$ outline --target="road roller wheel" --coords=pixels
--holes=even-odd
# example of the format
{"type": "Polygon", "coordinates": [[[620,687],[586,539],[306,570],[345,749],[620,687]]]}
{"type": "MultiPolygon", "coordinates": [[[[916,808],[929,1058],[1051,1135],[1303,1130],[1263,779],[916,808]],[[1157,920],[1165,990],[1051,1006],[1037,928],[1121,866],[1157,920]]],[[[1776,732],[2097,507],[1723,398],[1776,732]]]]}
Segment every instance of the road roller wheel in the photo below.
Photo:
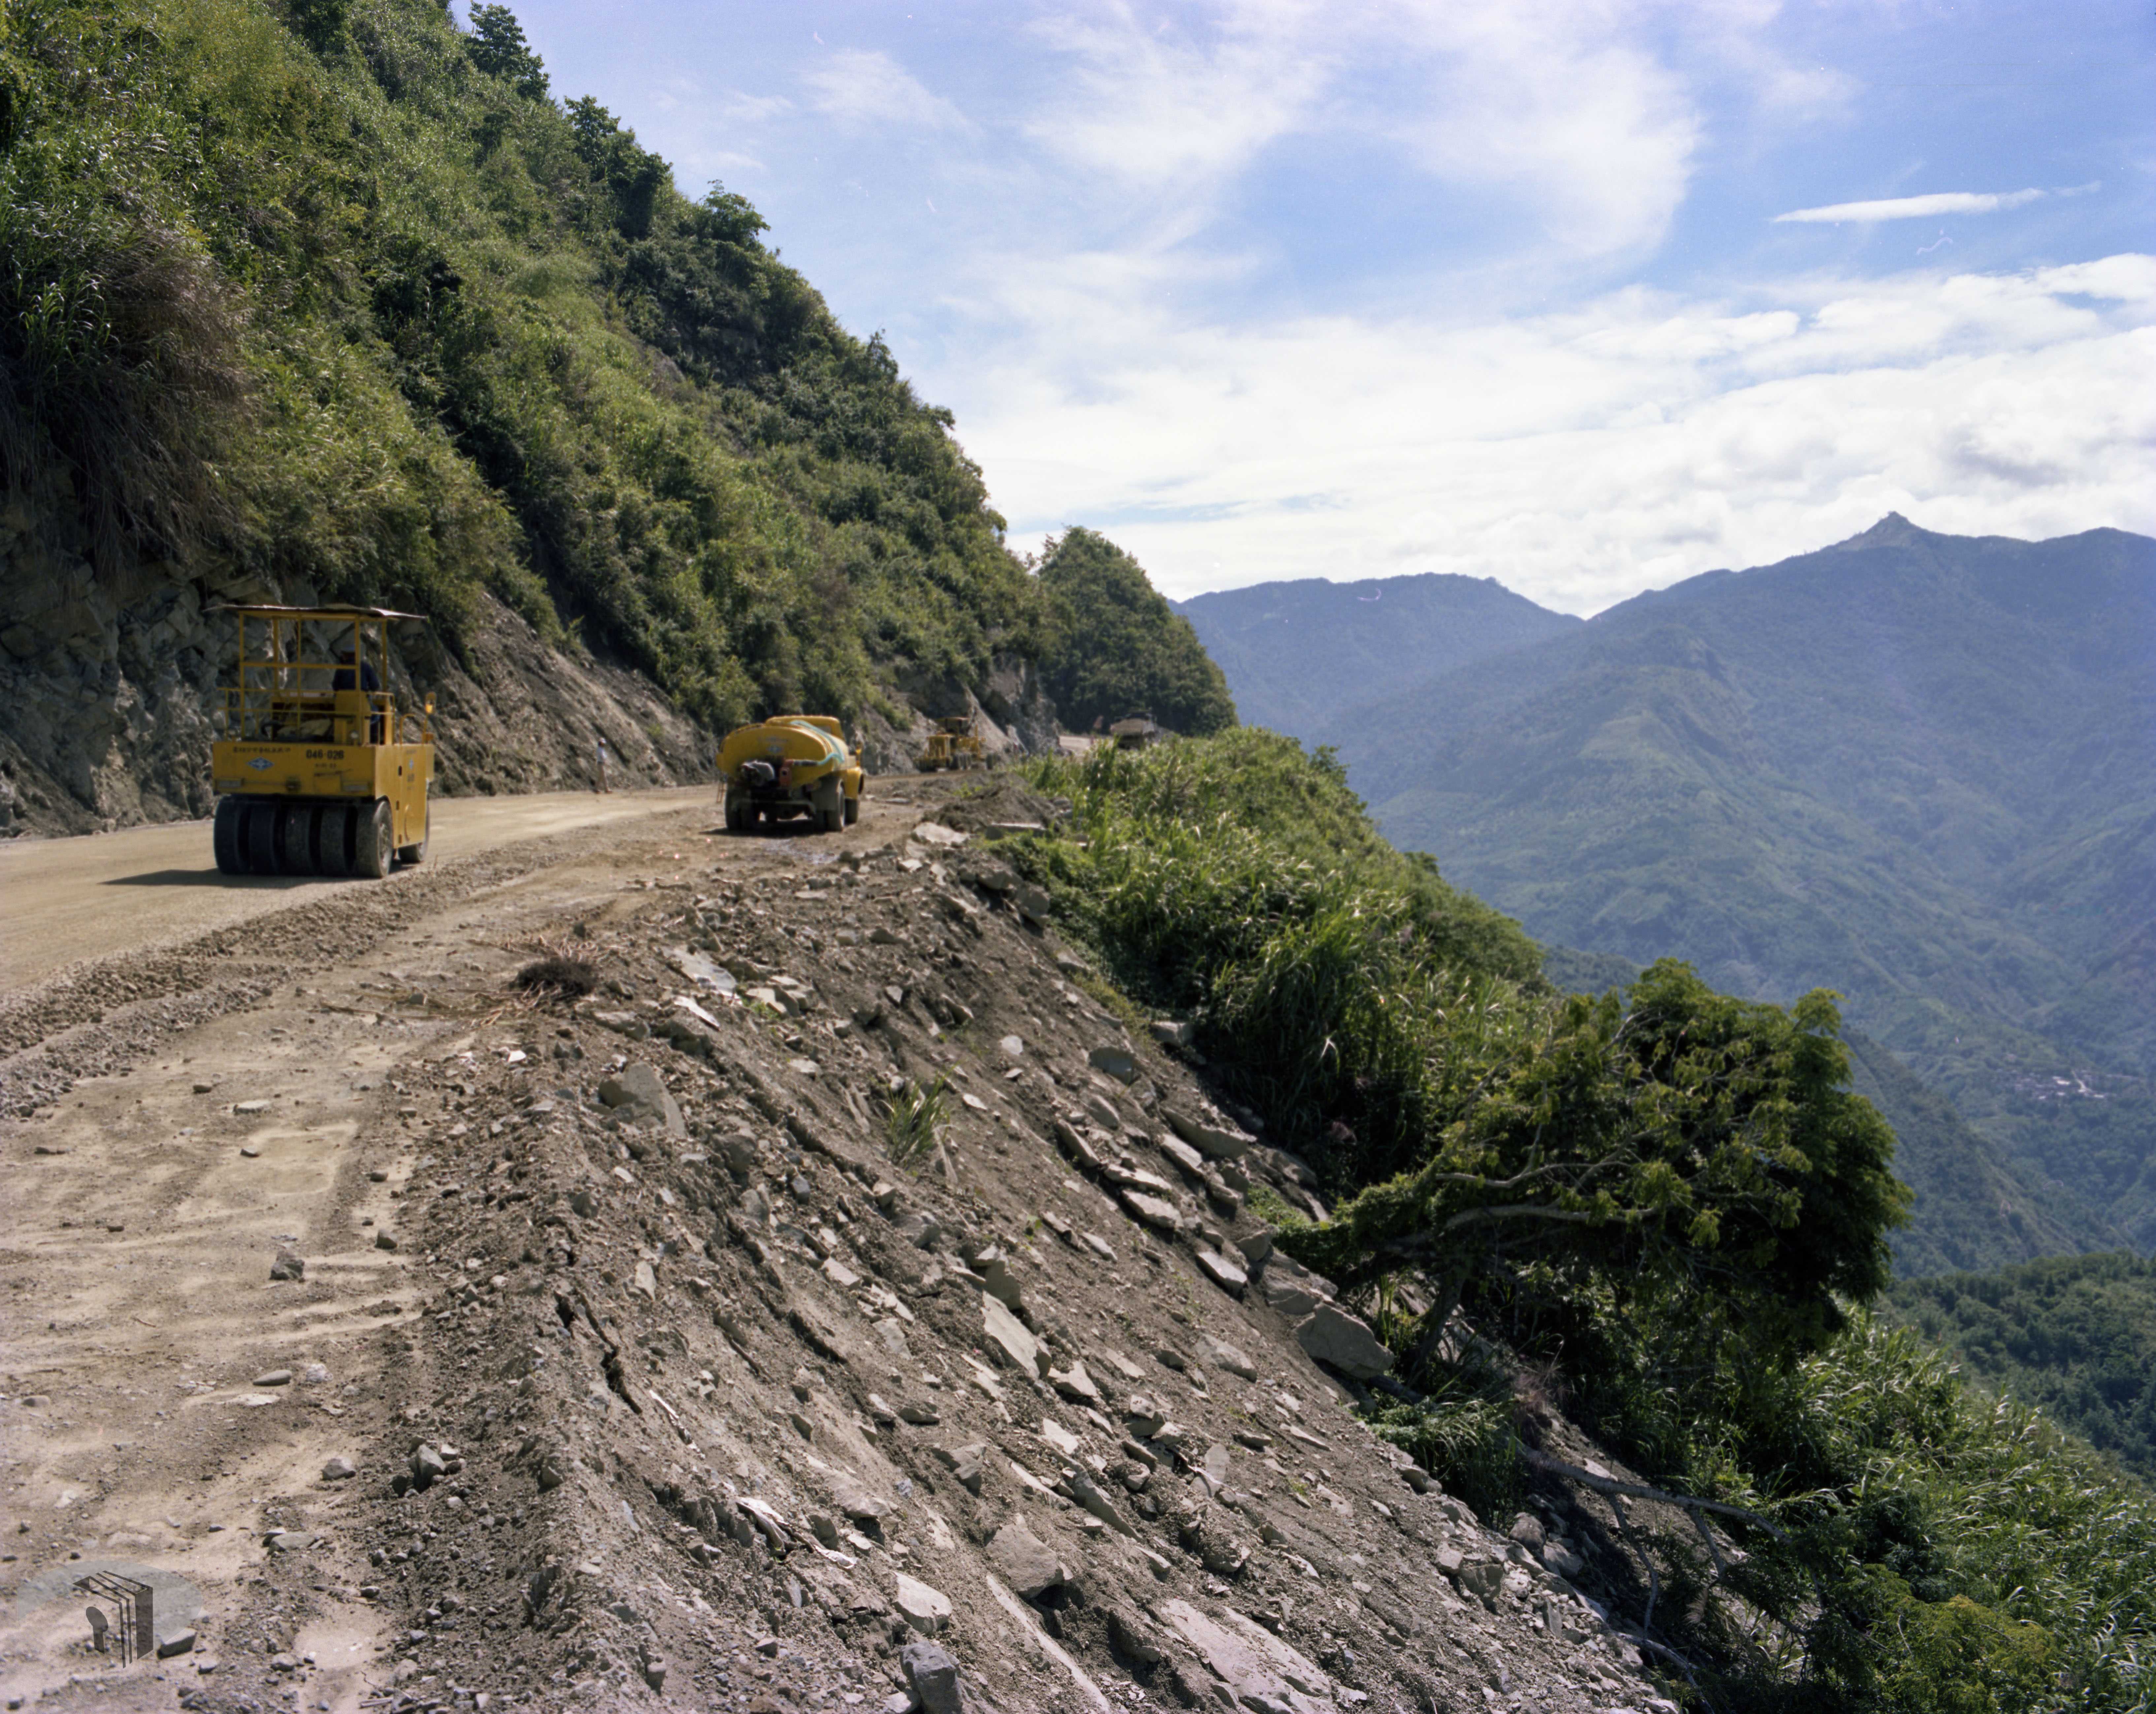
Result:
{"type": "Polygon", "coordinates": [[[377,798],[367,807],[354,806],[353,873],[366,879],[382,879],[389,874],[394,859],[393,833],[391,808],[387,800],[377,798]]]}
{"type": "Polygon", "coordinates": [[[416,844],[398,848],[396,854],[398,863],[407,865],[417,865],[424,863],[430,838],[430,805],[423,807],[423,822],[420,839],[416,844]]]}
{"type": "Polygon", "coordinates": [[[249,873],[272,876],[280,873],[280,858],[281,804],[272,802],[250,804],[245,819],[245,843],[249,873]]]}
{"type": "Polygon", "coordinates": [[[306,804],[286,804],[280,817],[279,865],[283,873],[294,875],[311,875],[318,871],[314,846],[318,807],[306,804]]]}
{"type": "Polygon", "coordinates": [[[218,870],[226,875],[245,875],[248,871],[245,836],[246,804],[237,797],[227,796],[218,800],[213,823],[213,850],[218,870]]]}

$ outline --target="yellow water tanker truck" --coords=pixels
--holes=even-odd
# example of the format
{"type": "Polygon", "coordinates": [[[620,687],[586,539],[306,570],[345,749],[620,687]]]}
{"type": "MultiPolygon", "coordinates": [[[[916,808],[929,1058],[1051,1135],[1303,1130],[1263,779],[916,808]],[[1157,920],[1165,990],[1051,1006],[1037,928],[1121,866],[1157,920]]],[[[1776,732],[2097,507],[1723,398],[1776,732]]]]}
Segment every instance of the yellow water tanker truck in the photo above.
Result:
{"type": "Polygon", "coordinates": [[[773,823],[806,816],[817,831],[837,831],[857,820],[865,773],[846,744],[839,721],[824,716],[783,716],[735,730],[724,739],[716,763],[725,787],[725,820],[731,833],[753,831],[761,819],[773,823]]]}
{"type": "Polygon", "coordinates": [[[429,793],[434,767],[432,699],[421,711],[402,708],[389,686],[388,627],[419,616],[370,607],[235,606],[237,669],[225,695],[223,736],[212,744],[213,784],[218,796],[212,834],[216,865],[223,874],[383,877],[395,862],[418,864],[425,857],[429,837],[429,793]]]}

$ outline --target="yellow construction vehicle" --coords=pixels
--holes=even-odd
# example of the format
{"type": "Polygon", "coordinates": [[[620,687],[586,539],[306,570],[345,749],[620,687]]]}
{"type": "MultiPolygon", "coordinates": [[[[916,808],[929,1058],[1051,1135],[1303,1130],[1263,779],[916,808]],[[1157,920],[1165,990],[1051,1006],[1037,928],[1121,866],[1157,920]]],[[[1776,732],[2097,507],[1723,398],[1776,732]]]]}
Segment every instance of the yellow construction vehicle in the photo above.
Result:
{"type": "Polygon", "coordinates": [[[717,756],[717,769],[725,785],[725,822],[731,833],[753,831],[760,819],[774,823],[805,815],[818,831],[836,831],[857,821],[865,772],[847,747],[839,721],[829,716],[784,716],[735,730],[726,736],[717,756]]]}
{"type": "Polygon", "coordinates": [[[423,862],[429,844],[430,788],[434,769],[432,699],[421,712],[402,710],[388,686],[388,626],[419,616],[362,607],[234,606],[238,641],[237,674],[224,698],[224,736],[213,744],[213,848],[217,867],[226,874],[383,877],[393,864],[423,862]]]}
{"type": "Polygon", "coordinates": [[[916,765],[921,772],[984,767],[988,765],[985,745],[978,732],[974,717],[971,714],[940,720],[916,765]]]}

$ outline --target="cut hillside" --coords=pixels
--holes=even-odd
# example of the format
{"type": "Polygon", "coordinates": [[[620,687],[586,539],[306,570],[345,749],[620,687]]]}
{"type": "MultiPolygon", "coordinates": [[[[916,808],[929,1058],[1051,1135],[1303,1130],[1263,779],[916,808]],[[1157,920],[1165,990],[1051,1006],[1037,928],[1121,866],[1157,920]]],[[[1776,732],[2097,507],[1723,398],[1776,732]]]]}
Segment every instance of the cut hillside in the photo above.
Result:
{"type": "Polygon", "coordinates": [[[2111,530],[2040,542],[1938,536],[1894,518],[1840,546],[1752,572],[1712,573],[1620,605],[1565,635],[1469,666],[1339,720],[1327,731],[1386,830],[1548,941],[1646,962],[1679,955],[1729,990],[1784,1000],[1817,985],[1843,993],[1851,1023],[1887,1046],[2020,1168],[2061,1184],[2145,1247],[2156,1243],[2156,1006],[2150,1005],[2149,877],[2156,872],[2156,542],[2111,530]]]}
{"type": "Polygon", "coordinates": [[[1243,721],[1314,743],[1325,738],[1336,716],[1361,703],[1409,690],[1461,665],[1577,629],[1582,621],[1543,608],[1492,581],[1443,573],[1348,582],[1315,578],[1270,582],[1201,595],[1174,605],[1222,670],[1243,721]]]}
{"type": "Polygon", "coordinates": [[[361,600],[428,614],[434,640],[404,645],[402,670],[459,700],[467,721],[445,724],[446,780],[472,790],[581,783],[598,733],[647,778],[696,777],[712,733],[763,712],[814,707],[859,723],[884,767],[909,760],[916,715],[983,711],[1029,742],[1053,731],[1030,665],[1038,602],[945,413],[918,400],[882,342],[848,334],[808,282],[764,246],[757,212],[720,187],[692,199],[630,131],[589,99],[557,102],[505,8],[482,8],[471,36],[429,0],[364,0],[280,9],[257,0],[26,0],[0,16],[0,821],[48,832],[204,810],[202,767],[224,640],[203,613],[225,599],[361,600]]]}

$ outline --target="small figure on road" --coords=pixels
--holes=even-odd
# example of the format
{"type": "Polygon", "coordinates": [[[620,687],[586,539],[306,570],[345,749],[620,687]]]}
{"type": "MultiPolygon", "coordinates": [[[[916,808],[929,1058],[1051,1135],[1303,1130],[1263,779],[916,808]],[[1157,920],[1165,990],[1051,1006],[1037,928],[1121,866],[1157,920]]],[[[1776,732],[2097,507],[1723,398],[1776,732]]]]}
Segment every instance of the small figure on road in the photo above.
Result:
{"type": "Polygon", "coordinates": [[[603,793],[610,792],[608,777],[608,748],[603,735],[598,737],[596,745],[597,775],[596,792],[603,793]]]}

